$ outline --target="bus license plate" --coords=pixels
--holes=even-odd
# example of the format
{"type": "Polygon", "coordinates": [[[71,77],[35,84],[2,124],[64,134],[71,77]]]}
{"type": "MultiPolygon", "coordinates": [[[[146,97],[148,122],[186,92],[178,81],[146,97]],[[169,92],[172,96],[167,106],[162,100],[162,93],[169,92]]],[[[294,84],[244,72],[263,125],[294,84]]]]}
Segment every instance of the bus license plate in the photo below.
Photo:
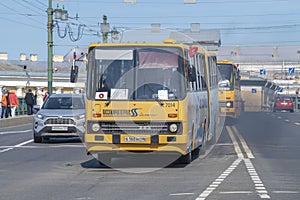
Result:
{"type": "Polygon", "coordinates": [[[124,138],[124,142],[146,142],[146,137],[141,137],[131,136],[127,136],[125,137],[124,138]]]}

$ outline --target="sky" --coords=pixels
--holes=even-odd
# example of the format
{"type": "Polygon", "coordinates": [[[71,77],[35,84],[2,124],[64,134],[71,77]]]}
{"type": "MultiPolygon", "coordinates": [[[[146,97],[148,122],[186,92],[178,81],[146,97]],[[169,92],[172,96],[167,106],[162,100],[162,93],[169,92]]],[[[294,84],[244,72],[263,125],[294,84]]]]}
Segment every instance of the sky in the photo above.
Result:
{"type": "MultiPolygon", "coordinates": [[[[100,31],[100,25],[103,21],[103,15],[107,15],[107,21],[110,25],[111,30],[114,26],[120,32],[142,28],[150,28],[152,23],[160,23],[162,29],[189,29],[191,23],[200,23],[200,29],[220,29],[222,46],[279,46],[300,45],[300,5],[299,0],[197,0],[197,4],[184,4],[182,0],[136,0],[135,4],[124,3],[124,0],[53,0],[52,4],[52,8],[63,8],[68,11],[69,17],[68,21],[54,20],[53,33],[53,40],[54,46],[53,51],[54,55],[65,55],[71,50],[76,47],[85,48],[92,42],[102,42],[103,38],[100,31]]],[[[48,22],[47,10],[49,6],[49,0],[0,0],[0,22],[1,26],[0,35],[0,53],[8,53],[9,60],[19,60],[20,54],[23,53],[29,58],[30,54],[37,54],[39,61],[46,61],[48,53],[47,46],[48,37],[47,34],[47,20],[48,22]]]]}

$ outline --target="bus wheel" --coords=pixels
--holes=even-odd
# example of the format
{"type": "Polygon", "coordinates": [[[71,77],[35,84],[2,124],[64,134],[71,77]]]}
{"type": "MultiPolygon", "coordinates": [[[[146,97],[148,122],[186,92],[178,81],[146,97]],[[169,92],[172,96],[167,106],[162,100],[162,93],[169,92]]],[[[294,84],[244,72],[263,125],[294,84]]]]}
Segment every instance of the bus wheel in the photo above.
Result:
{"type": "Polygon", "coordinates": [[[179,160],[180,163],[183,164],[190,164],[192,160],[192,153],[190,152],[185,155],[182,155],[179,160]]]}

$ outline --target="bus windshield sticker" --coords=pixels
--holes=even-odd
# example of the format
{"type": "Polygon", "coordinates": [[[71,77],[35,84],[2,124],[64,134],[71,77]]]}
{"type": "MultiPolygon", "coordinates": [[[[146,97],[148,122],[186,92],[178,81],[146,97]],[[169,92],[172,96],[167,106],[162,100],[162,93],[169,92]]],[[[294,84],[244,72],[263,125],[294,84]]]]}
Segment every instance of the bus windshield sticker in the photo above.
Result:
{"type": "Polygon", "coordinates": [[[133,50],[106,50],[96,49],[95,56],[96,59],[101,60],[133,60],[133,50]]]}
{"type": "Polygon", "coordinates": [[[127,100],[128,98],[128,89],[111,89],[111,99],[127,100]]]}
{"type": "Polygon", "coordinates": [[[164,100],[168,100],[168,90],[158,90],[158,99],[164,100]]]}
{"type": "Polygon", "coordinates": [[[108,92],[96,92],[95,97],[95,99],[107,99],[108,97],[108,92]]]}

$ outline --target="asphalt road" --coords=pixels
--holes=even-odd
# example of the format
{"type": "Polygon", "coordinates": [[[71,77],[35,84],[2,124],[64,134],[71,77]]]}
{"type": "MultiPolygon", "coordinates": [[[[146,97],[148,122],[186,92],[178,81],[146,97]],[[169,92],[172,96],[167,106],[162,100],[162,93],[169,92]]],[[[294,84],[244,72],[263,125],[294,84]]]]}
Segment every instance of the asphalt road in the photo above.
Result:
{"type": "MultiPolygon", "coordinates": [[[[217,144],[206,154],[196,159],[189,165],[172,164],[163,168],[157,168],[142,166],[114,169],[102,166],[91,156],[87,156],[83,145],[79,139],[57,139],[41,144],[34,144],[32,138],[32,124],[0,129],[0,199],[7,200],[60,200],[121,200],[125,199],[136,200],[199,200],[210,199],[219,200],[286,199],[294,200],[300,198],[300,113],[277,112],[275,113],[243,113],[237,125],[227,125],[223,127],[222,134],[217,144]]],[[[122,164],[122,160],[117,160],[117,161],[122,164]]]]}

